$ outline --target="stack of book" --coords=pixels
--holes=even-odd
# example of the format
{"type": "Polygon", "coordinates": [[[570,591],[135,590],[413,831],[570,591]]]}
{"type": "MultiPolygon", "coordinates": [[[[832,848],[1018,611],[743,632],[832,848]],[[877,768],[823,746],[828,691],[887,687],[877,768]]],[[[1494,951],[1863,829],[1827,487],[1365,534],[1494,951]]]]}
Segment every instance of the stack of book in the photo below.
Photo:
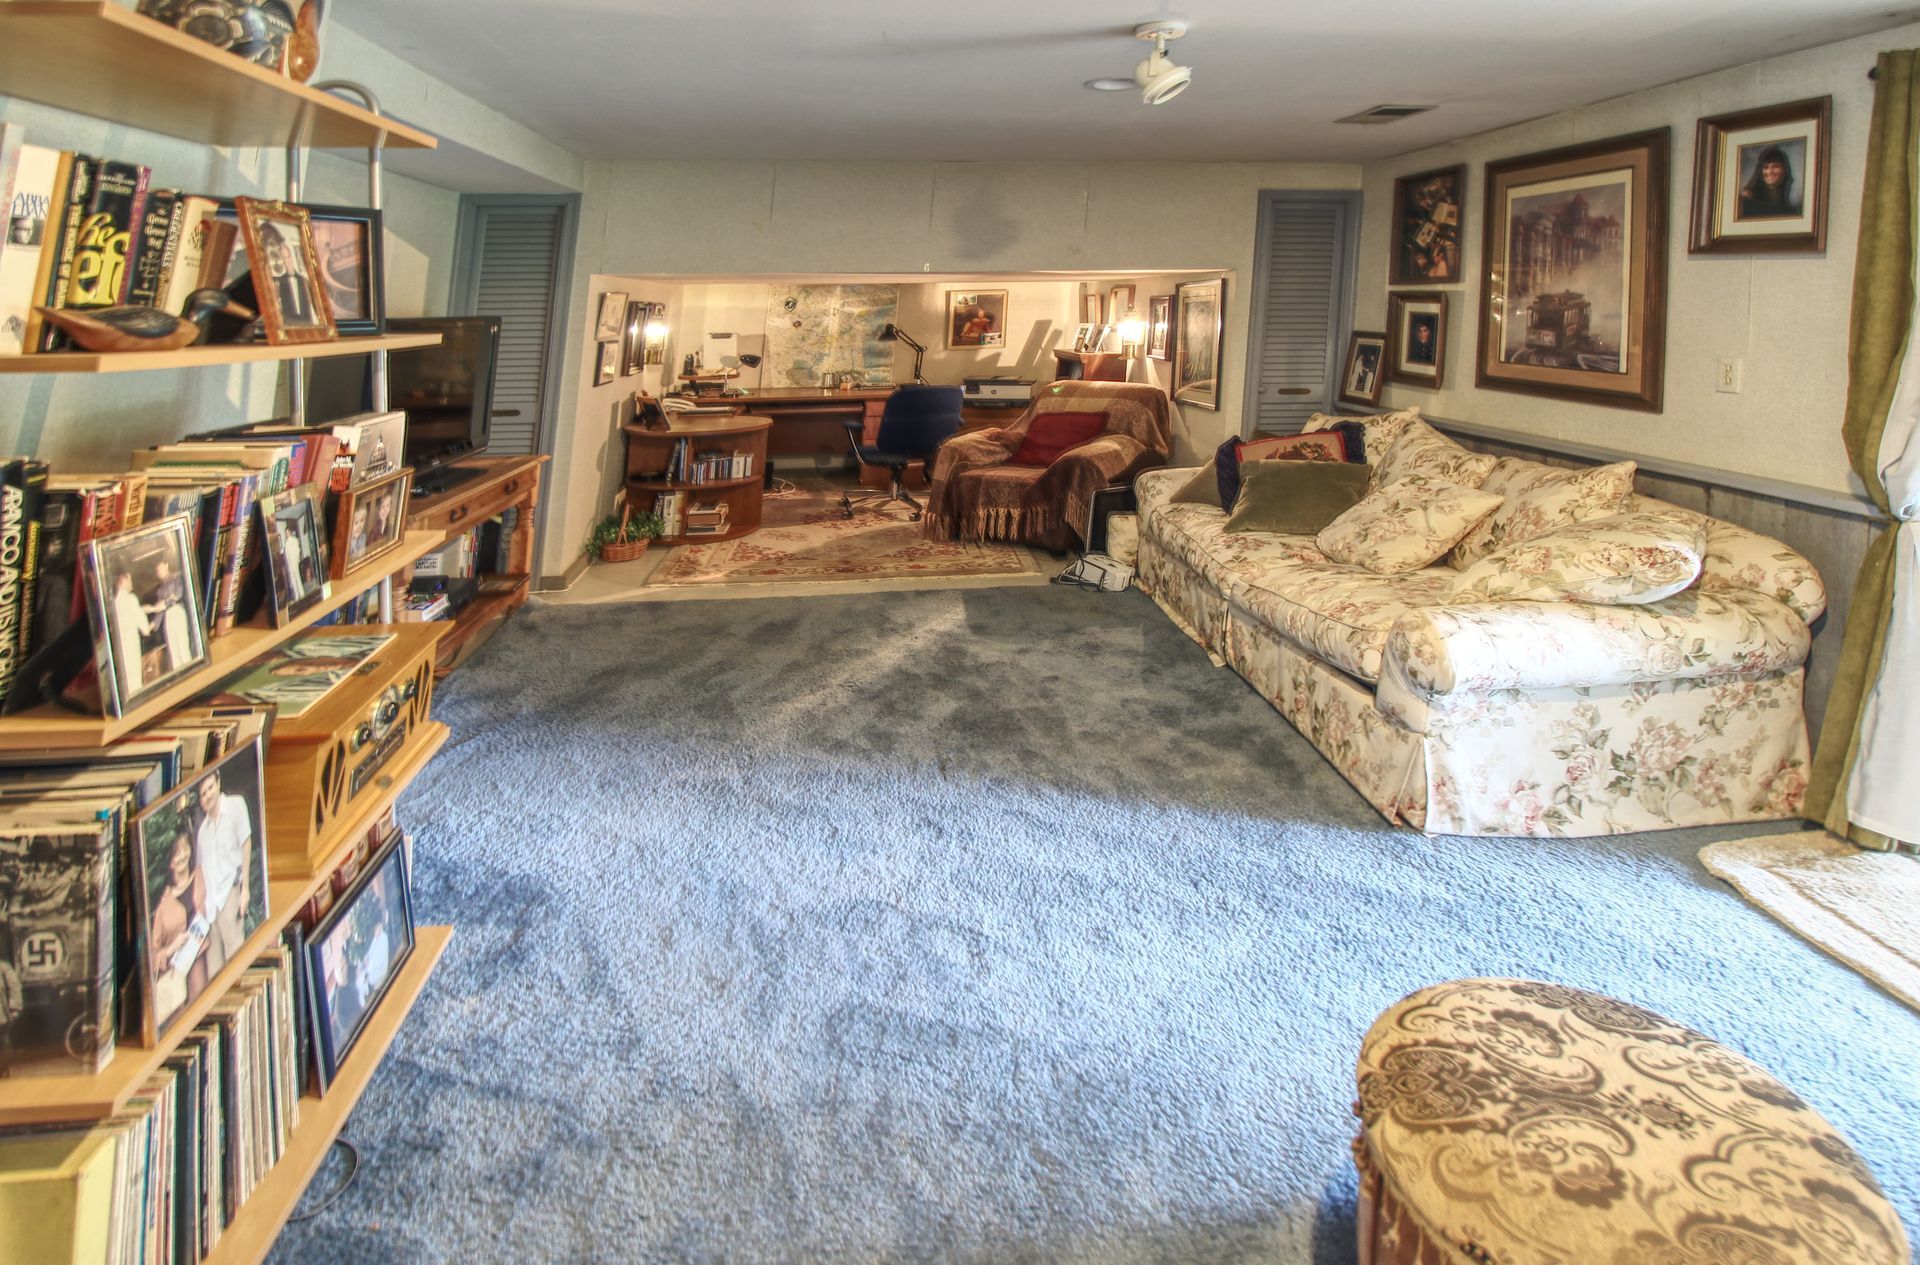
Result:
{"type": "Polygon", "coordinates": [[[217,198],[151,187],[151,170],[143,165],[25,144],[19,125],[0,125],[0,193],[8,210],[9,233],[0,245],[0,355],[59,350],[65,337],[34,311],[35,306],[93,309],[131,303],[154,305],[177,315],[194,289],[226,287],[244,267],[244,251],[235,251],[239,223],[217,198]]]}
{"type": "Polygon", "coordinates": [[[394,612],[396,620],[403,623],[445,621],[453,618],[453,610],[450,598],[446,592],[424,592],[411,591],[396,597],[394,612]]]}
{"type": "Polygon", "coordinates": [[[686,512],[684,534],[688,537],[706,535],[724,535],[728,529],[728,503],[724,501],[694,502],[686,512]]]}

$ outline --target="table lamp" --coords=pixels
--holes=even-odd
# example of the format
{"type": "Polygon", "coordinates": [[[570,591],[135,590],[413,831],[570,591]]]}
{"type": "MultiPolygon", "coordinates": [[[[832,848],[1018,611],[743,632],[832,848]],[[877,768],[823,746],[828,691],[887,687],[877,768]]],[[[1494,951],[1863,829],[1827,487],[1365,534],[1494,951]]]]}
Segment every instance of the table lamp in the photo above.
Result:
{"type": "Polygon", "coordinates": [[[885,342],[900,341],[914,350],[913,381],[918,384],[927,384],[922,372],[922,367],[926,348],[902,331],[893,322],[887,322],[878,334],[878,340],[885,342]]]}

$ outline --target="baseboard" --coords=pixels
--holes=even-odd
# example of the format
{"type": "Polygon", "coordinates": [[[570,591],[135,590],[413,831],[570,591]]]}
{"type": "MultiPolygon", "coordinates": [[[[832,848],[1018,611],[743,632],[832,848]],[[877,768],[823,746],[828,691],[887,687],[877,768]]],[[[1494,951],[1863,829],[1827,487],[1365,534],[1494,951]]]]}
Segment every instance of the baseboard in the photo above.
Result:
{"type": "Polygon", "coordinates": [[[582,551],[560,576],[537,576],[532,588],[534,592],[548,592],[568,589],[584,575],[591,561],[586,553],[582,551]]]}

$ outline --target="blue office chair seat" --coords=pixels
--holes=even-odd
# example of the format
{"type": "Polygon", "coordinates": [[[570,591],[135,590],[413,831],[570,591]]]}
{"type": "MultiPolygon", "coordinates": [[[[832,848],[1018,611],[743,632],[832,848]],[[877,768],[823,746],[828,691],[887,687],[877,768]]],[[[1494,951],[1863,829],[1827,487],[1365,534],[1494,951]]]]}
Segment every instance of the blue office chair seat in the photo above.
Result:
{"type": "Polygon", "coordinates": [[[863,442],[863,421],[846,420],[850,449],[858,462],[882,467],[890,471],[890,490],[865,494],[856,500],[849,493],[840,500],[845,517],[852,518],[856,509],[873,502],[883,506],[898,501],[912,506],[911,520],[918,521],[923,513],[920,503],[902,488],[906,468],[917,460],[923,462],[930,475],[936,451],[961,425],[962,388],[957,386],[908,385],[899,387],[886,402],[875,442],[863,442]]]}

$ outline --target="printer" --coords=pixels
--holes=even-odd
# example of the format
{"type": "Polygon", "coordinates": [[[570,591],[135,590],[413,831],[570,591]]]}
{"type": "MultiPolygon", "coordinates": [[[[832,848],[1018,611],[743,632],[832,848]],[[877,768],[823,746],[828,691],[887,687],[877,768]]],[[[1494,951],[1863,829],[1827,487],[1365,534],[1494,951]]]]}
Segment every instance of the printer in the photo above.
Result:
{"type": "Polygon", "coordinates": [[[965,377],[963,381],[964,398],[970,403],[990,403],[1027,405],[1033,400],[1035,381],[1003,377],[965,377]]]}

